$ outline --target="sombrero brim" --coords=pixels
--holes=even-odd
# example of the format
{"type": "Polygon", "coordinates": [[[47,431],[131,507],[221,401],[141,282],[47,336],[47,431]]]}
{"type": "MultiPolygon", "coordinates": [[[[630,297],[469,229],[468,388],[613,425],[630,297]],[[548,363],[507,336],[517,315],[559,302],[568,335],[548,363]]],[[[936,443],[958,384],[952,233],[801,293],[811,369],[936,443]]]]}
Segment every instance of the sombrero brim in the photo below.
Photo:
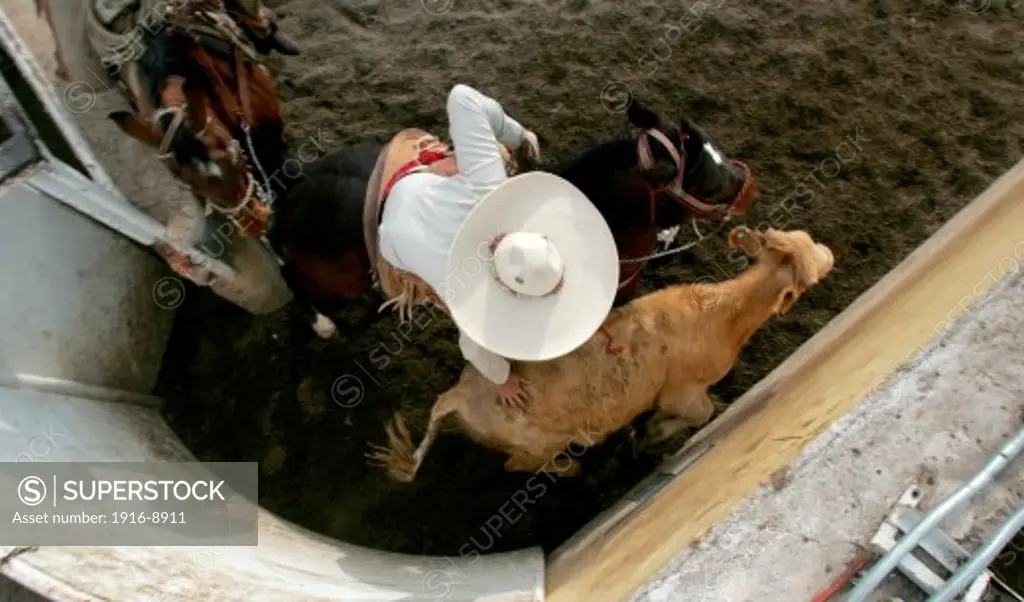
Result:
{"type": "Polygon", "coordinates": [[[612,232],[602,216],[582,192],[563,178],[544,172],[531,172],[510,178],[480,201],[465,219],[450,248],[446,284],[441,293],[454,321],[465,334],[479,345],[505,358],[528,361],[543,361],[570,353],[588,340],[598,329],[609,313],[618,287],[619,259],[612,232]],[[556,293],[542,298],[519,297],[500,284],[494,275],[489,244],[499,235],[515,231],[535,232],[547,236],[558,249],[564,263],[564,284],[556,293]]]}

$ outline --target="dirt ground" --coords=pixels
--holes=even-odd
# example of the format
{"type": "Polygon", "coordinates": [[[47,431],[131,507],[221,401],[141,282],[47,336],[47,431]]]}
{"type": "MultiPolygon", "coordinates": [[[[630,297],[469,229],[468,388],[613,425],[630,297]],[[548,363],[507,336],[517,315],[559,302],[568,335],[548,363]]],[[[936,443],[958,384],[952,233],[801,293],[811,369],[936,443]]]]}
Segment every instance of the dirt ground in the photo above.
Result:
{"type": "MultiPolygon", "coordinates": [[[[627,91],[670,116],[684,110],[704,126],[727,154],[748,162],[763,193],[748,223],[805,229],[834,250],[838,264],[829,279],[757,334],[736,368],[714,391],[728,401],[740,396],[1024,155],[1024,8],[1018,0],[803,2],[709,0],[705,3],[505,0],[406,0],[288,0],[275,3],[284,25],[306,48],[303,57],[272,59],[294,143],[331,148],[385,137],[401,127],[416,126],[445,133],[444,98],[453,83],[466,82],[499,100],[510,114],[541,135],[547,156],[560,159],[625,131],[622,100],[627,91]]],[[[376,318],[376,296],[331,312],[343,332],[341,339],[322,343],[294,325],[287,310],[255,318],[203,290],[190,288],[178,317],[158,391],[169,399],[168,421],[201,459],[261,462],[261,504],[312,530],[372,548],[423,554],[494,552],[538,544],[549,551],[620,497],[684,440],[637,452],[626,434],[582,455],[583,476],[526,488],[527,474],[504,474],[501,458],[454,433],[440,437],[414,484],[398,485],[364,463],[367,442],[382,440],[383,424],[396,408],[406,408],[418,433],[435,396],[453,384],[463,364],[449,320],[428,314],[401,332],[393,315],[376,318]],[[522,513],[506,502],[523,490],[530,503],[522,513]]],[[[730,278],[719,227],[708,224],[703,241],[693,251],[658,261],[643,273],[646,289],[708,277],[730,278]]]]}

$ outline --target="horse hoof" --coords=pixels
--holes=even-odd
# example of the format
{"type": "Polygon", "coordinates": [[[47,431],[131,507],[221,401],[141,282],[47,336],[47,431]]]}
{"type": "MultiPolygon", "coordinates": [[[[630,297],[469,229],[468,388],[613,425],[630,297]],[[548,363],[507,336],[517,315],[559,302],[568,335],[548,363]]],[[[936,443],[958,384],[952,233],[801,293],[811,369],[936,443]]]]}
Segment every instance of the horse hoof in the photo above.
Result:
{"type": "Polygon", "coordinates": [[[270,42],[273,49],[284,55],[291,56],[297,56],[301,54],[301,50],[296,41],[282,31],[278,29],[270,36],[270,42]]]}
{"type": "Polygon", "coordinates": [[[318,336],[323,339],[328,339],[337,334],[338,330],[334,323],[329,318],[319,313],[313,327],[318,336]]]}

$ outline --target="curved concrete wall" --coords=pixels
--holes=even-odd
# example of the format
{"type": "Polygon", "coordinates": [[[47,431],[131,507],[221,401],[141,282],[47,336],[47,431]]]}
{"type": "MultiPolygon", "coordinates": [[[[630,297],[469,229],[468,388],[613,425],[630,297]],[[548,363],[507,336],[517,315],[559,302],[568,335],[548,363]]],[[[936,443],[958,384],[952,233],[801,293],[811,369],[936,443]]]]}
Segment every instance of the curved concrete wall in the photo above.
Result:
{"type": "Polygon", "coordinates": [[[173,316],[154,301],[154,290],[167,271],[158,260],[131,241],[26,185],[23,177],[0,186],[0,256],[6,257],[0,294],[0,382],[22,375],[74,381],[82,384],[147,393],[155,381],[173,316]]]}
{"type": "MultiPolygon", "coordinates": [[[[193,456],[168,428],[156,410],[131,403],[106,402],[91,397],[133,399],[133,394],[149,392],[157,373],[173,314],[158,284],[167,271],[155,257],[113,231],[35,191],[21,179],[4,185],[0,197],[5,216],[0,222],[0,253],[8,259],[0,292],[0,358],[6,376],[0,391],[0,462],[117,461],[194,461],[193,456]]],[[[262,600],[461,600],[528,601],[543,600],[544,558],[540,548],[452,563],[449,559],[384,553],[324,538],[260,510],[260,546],[233,548],[115,547],[16,549],[0,545],[0,571],[51,600],[207,600],[247,602],[262,600]]]]}
{"type": "MultiPolygon", "coordinates": [[[[136,242],[150,224],[141,212],[105,198],[101,185],[110,181],[93,153],[53,98],[46,107],[89,168],[93,181],[63,173],[61,164],[39,162],[0,184],[0,255],[5,259],[0,286],[0,462],[133,461],[192,461],[196,460],[165,424],[149,394],[156,379],[176,307],[184,291],[160,260],[118,232],[130,233],[136,242]]],[[[424,600],[431,601],[533,602],[544,599],[544,557],[540,548],[460,560],[386,553],[322,537],[260,509],[258,547],[13,547],[0,540],[0,573],[51,600],[125,600],[151,602],[176,599],[207,602],[424,600]]],[[[22,48],[0,14],[5,47],[22,48]]],[[[30,79],[38,76],[31,60],[15,52],[30,79]]],[[[3,108],[11,109],[10,96],[3,85],[3,108]]],[[[4,141],[0,139],[0,169],[3,162],[4,141]]],[[[43,147],[33,132],[33,144],[43,147]]]]}
{"type": "MultiPolygon", "coordinates": [[[[296,600],[339,601],[390,601],[394,600],[526,602],[543,600],[544,557],[539,549],[483,557],[454,564],[446,558],[414,556],[385,553],[324,538],[260,510],[259,547],[46,547],[13,555],[0,571],[51,600],[129,600],[143,602],[170,600],[241,602],[296,600]]],[[[191,461],[193,457],[152,409],[32,391],[0,388],[0,461],[191,461]]],[[[16,551],[0,545],[0,557],[16,551]]]]}

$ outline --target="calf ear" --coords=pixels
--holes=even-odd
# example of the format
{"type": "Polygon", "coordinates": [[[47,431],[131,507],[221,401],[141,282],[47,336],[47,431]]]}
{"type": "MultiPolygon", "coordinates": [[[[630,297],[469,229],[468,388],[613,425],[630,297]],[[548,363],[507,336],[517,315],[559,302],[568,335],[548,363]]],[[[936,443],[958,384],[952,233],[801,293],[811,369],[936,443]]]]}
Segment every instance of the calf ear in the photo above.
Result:
{"type": "Polygon", "coordinates": [[[657,113],[641,104],[637,99],[633,98],[627,110],[627,116],[631,124],[641,129],[649,129],[658,127],[660,123],[660,119],[657,113]]]}
{"type": "Polygon", "coordinates": [[[158,148],[160,141],[155,132],[149,125],[139,119],[137,115],[131,112],[122,110],[109,113],[108,117],[113,121],[127,134],[131,137],[153,148],[158,148]]]}
{"type": "Polygon", "coordinates": [[[761,252],[765,245],[765,238],[763,234],[744,226],[740,226],[732,229],[729,234],[728,239],[728,243],[730,247],[742,249],[748,256],[756,256],[761,252]]]}
{"type": "Polygon", "coordinates": [[[779,316],[784,316],[795,303],[799,297],[799,291],[793,287],[787,287],[782,291],[780,292],[774,309],[773,310],[774,315],[779,316]]]}

